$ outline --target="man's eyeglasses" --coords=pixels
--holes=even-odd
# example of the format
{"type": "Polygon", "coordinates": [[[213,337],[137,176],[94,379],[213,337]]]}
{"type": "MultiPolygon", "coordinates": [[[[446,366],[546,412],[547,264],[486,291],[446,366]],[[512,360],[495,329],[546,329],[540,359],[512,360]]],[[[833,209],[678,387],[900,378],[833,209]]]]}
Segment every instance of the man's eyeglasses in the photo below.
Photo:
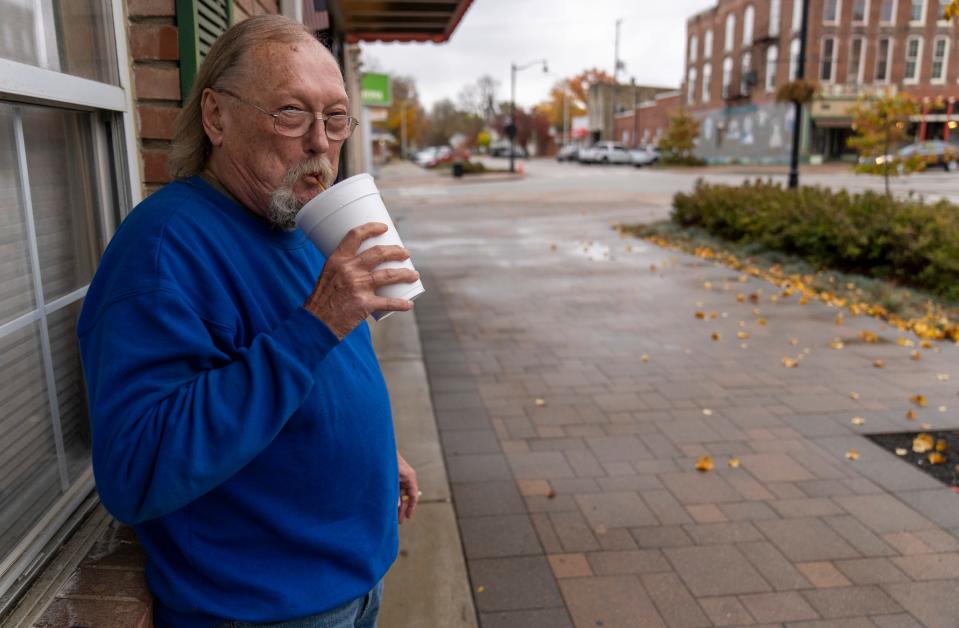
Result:
{"type": "Polygon", "coordinates": [[[293,138],[302,137],[310,130],[315,120],[319,120],[324,123],[325,131],[328,138],[333,141],[341,141],[347,139],[352,133],[358,124],[357,120],[351,116],[342,113],[326,114],[301,110],[293,108],[286,108],[273,112],[268,111],[257,105],[244,99],[229,91],[221,89],[213,90],[225,94],[242,103],[254,108],[260,112],[273,118],[275,131],[280,135],[293,138]]]}

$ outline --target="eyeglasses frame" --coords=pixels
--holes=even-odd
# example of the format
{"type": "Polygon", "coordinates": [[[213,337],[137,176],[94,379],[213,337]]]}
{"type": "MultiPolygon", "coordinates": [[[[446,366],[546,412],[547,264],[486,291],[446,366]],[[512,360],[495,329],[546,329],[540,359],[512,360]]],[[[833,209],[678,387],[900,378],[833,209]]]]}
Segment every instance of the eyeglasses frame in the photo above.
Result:
{"type": "Polygon", "coordinates": [[[316,120],[320,120],[323,124],[324,133],[329,140],[335,142],[344,141],[350,137],[355,130],[359,123],[357,119],[350,115],[346,115],[349,130],[345,138],[339,139],[330,137],[326,123],[331,118],[335,116],[341,116],[345,114],[326,114],[319,112],[312,112],[299,109],[299,113],[306,114],[314,117],[310,124],[301,135],[296,136],[292,136],[281,133],[277,128],[277,122],[282,112],[278,111],[271,112],[235,94],[228,90],[220,88],[216,89],[211,88],[213,92],[226,94],[242,103],[254,108],[258,111],[273,118],[274,131],[279,135],[286,137],[297,138],[305,136],[312,128],[316,120]]]}

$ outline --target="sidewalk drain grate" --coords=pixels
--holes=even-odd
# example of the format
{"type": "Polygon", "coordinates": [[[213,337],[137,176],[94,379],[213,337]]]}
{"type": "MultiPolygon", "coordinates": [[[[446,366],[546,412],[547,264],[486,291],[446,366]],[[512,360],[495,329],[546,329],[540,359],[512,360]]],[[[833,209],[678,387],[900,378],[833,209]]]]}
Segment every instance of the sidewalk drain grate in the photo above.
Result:
{"type": "Polygon", "coordinates": [[[905,432],[870,434],[864,436],[905,462],[917,468],[950,487],[959,493],[959,430],[929,430],[924,432],[905,432]],[[932,448],[924,452],[922,446],[914,448],[917,439],[921,434],[931,437],[932,448]],[[933,463],[930,456],[935,453],[941,454],[943,462],[933,463]]]}

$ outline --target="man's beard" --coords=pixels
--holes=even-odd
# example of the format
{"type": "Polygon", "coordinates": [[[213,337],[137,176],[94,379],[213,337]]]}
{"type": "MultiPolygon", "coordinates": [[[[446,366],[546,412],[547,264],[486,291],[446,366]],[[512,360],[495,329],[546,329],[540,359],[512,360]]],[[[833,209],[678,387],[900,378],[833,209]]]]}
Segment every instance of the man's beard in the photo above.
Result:
{"type": "Polygon", "coordinates": [[[292,230],[296,227],[295,218],[305,203],[297,198],[294,191],[294,187],[301,178],[307,175],[317,175],[320,179],[324,189],[328,188],[332,183],[335,176],[331,162],[324,156],[313,158],[290,169],[286,175],[280,188],[273,192],[270,199],[269,214],[268,219],[274,226],[287,230],[292,230]]]}

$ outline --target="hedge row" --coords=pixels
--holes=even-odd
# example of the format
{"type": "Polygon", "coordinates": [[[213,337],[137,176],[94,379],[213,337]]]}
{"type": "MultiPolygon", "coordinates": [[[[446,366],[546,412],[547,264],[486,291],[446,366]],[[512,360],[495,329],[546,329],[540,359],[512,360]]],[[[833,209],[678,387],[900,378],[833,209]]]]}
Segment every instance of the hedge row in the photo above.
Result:
{"type": "Polygon", "coordinates": [[[799,256],[817,266],[885,279],[927,290],[950,301],[959,301],[959,206],[944,201],[928,203],[916,198],[896,200],[872,191],[858,194],[815,187],[790,190],[771,182],[758,180],[738,186],[708,184],[699,179],[692,193],[675,195],[672,220],[682,226],[699,226],[714,235],[740,244],[759,243],[771,249],[799,256]]]}

